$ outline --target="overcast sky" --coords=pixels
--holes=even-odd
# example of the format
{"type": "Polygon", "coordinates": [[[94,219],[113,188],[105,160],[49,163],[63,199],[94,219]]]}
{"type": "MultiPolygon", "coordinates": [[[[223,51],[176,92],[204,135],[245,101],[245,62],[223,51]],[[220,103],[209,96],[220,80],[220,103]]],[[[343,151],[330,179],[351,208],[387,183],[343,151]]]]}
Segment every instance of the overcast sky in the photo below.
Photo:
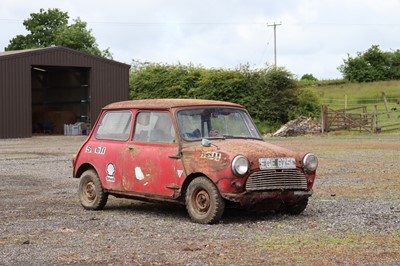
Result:
{"type": "Polygon", "coordinates": [[[400,0],[285,0],[281,1],[259,0],[109,0],[65,0],[61,1],[51,0],[32,1],[20,0],[1,0],[0,9],[0,46],[1,52],[17,34],[27,35],[22,23],[33,13],[38,13],[40,9],[57,8],[69,14],[71,23],[78,17],[87,23],[101,50],[109,48],[115,60],[129,64],[134,60],[174,64],[178,63],[200,65],[207,68],[234,68],[247,63],[256,68],[274,64],[274,27],[269,25],[276,23],[281,25],[276,27],[277,57],[277,64],[287,69],[299,78],[305,74],[312,74],[319,79],[342,78],[341,73],[337,69],[348,55],[355,56],[357,52],[362,52],[377,44],[384,51],[400,49],[400,0]]]}

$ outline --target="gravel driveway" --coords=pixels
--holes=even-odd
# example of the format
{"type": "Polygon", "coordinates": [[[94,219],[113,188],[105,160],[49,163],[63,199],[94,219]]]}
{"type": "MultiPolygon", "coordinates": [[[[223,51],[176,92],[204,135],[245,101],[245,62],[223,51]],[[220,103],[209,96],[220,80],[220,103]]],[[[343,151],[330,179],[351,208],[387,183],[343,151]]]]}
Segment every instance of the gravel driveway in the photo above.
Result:
{"type": "Polygon", "coordinates": [[[86,211],[80,206],[77,195],[78,180],[72,178],[71,156],[85,139],[81,136],[38,136],[28,139],[0,140],[0,265],[297,265],[301,264],[316,265],[400,265],[400,136],[392,136],[369,135],[370,136],[275,138],[266,140],[285,147],[297,146],[313,152],[319,157],[320,161],[314,193],[306,210],[299,216],[265,213],[250,213],[238,210],[227,210],[218,225],[204,225],[191,223],[184,207],[164,204],[153,204],[111,197],[103,211],[86,211]]]}

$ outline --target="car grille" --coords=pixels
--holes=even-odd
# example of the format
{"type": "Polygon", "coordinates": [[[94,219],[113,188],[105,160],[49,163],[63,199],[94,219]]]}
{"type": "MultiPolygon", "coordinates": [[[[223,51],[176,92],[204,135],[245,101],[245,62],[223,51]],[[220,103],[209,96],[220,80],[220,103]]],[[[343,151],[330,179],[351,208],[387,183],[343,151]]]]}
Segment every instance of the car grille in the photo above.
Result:
{"type": "Polygon", "coordinates": [[[278,190],[295,189],[299,189],[303,190],[307,189],[307,182],[306,177],[304,173],[298,170],[294,169],[272,169],[270,170],[263,170],[256,172],[252,173],[249,177],[246,184],[246,190],[254,191],[257,190],[278,190]]]}

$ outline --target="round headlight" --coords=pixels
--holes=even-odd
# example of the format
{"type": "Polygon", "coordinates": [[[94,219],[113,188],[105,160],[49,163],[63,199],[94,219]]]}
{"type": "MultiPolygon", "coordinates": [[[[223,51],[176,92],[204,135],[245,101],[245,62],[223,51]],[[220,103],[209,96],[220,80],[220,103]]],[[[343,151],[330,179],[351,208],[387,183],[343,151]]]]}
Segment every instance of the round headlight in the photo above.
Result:
{"type": "Polygon", "coordinates": [[[306,171],[311,172],[315,171],[317,168],[318,164],[318,160],[316,156],[313,154],[309,153],[304,157],[303,162],[303,166],[306,171]]]}
{"type": "Polygon", "coordinates": [[[242,156],[243,155],[239,155],[235,157],[232,162],[232,170],[234,174],[238,176],[242,176],[246,174],[248,172],[249,168],[249,163],[246,157],[242,156]]]}

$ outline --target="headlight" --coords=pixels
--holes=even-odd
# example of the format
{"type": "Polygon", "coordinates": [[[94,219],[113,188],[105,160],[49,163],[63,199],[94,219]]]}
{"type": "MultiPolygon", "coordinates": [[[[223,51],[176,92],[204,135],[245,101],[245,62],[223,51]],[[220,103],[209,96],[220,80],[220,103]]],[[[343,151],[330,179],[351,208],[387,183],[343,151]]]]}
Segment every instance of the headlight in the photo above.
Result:
{"type": "Polygon", "coordinates": [[[246,174],[248,172],[249,168],[249,163],[246,157],[242,156],[243,155],[239,155],[235,157],[232,162],[232,170],[234,174],[238,176],[242,176],[246,174]]]}
{"type": "Polygon", "coordinates": [[[304,157],[303,162],[303,166],[306,172],[312,172],[316,170],[318,165],[318,160],[316,156],[313,154],[309,153],[304,157]]]}

